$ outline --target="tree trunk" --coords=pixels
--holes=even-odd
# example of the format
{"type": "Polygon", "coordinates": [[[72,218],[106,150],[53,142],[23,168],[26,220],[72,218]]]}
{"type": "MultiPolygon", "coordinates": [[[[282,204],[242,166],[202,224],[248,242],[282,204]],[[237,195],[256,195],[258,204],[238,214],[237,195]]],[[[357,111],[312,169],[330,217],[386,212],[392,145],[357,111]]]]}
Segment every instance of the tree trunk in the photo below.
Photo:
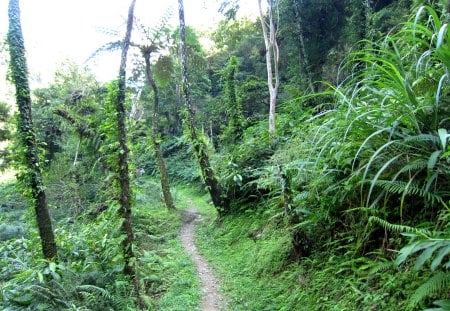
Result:
{"type": "Polygon", "coordinates": [[[217,178],[211,166],[207,151],[207,147],[205,142],[198,134],[195,127],[195,114],[192,106],[190,86],[188,77],[187,64],[187,53],[186,36],[183,0],[178,0],[181,44],[182,81],[182,90],[188,114],[187,115],[187,122],[190,138],[192,144],[201,169],[202,175],[209,192],[212,200],[220,216],[227,212],[229,203],[227,199],[222,196],[222,191],[217,178]]]}
{"type": "Polygon", "coordinates": [[[293,7],[296,25],[299,36],[299,42],[300,46],[299,53],[299,60],[305,71],[307,76],[308,85],[311,92],[314,93],[315,89],[313,82],[313,76],[311,70],[310,70],[308,54],[307,52],[302,29],[303,24],[301,14],[300,6],[298,1],[294,0],[293,3],[293,7]]]}
{"type": "Polygon", "coordinates": [[[153,114],[152,121],[152,141],[154,148],[155,157],[157,161],[160,174],[160,181],[165,203],[168,209],[175,209],[175,207],[170,189],[170,185],[169,178],[163,156],[159,140],[159,96],[157,87],[151,68],[150,57],[151,51],[143,49],[143,55],[145,60],[146,68],[146,75],[148,83],[152,87],[154,94],[153,114]]]}
{"type": "Polygon", "coordinates": [[[145,304],[140,295],[140,286],[135,264],[133,248],[134,237],[132,225],[132,216],[131,193],[129,175],[128,158],[129,150],[127,144],[126,121],[125,101],[126,85],[126,69],[127,55],[130,44],[134,15],[134,9],[136,0],[132,0],[129,8],[126,32],[122,47],[121,60],[119,71],[117,100],[116,104],[119,147],[118,158],[118,176],[120,188],[120,194],[119,198],[120,208],[120,214],[123,219],[122,228],[125,237],[122,243],[122,249],[125,263],[124,266],[124,273],[132,278],[134,286],[135,294],[138,299],[138,307],[144,308],[145,304]]]}
{"type": "Polygon", "coordinates": [[[9,27],[7,39],[9,45],[11,64],[11,71],[16,90],[16,99],[19,112],[18,131],[21,143],[24,149],[21,158],[22,163],[27,169],[26,176],[24,176],[26,186],[30,188],[31,197],[34,205],[44,258],[50,260],[55,260],[57,256],[57,249],[46,199],[39,159],[35,133],[33,127],[31,107],[31,99],[28,78],[28,72],[25,54],[25,50],[20,18],[19,0],[10,0],[8,12],[9,18],[9,27]]]}
{"type": "Polygon", "coordinates": [[[276,130],[275,118],[277,99],[277,95],[280,82],[279,79],[279,48],[276,39],[276,34],[277,30],[275,25],[273,13],[273,0],[268,0],[269,24],[265,22],[260,0],[258,1],[260,20],[262,28],[266,51],[267,80],[270,98],[269,109],[269,133],[273,134],[276,130]]]}

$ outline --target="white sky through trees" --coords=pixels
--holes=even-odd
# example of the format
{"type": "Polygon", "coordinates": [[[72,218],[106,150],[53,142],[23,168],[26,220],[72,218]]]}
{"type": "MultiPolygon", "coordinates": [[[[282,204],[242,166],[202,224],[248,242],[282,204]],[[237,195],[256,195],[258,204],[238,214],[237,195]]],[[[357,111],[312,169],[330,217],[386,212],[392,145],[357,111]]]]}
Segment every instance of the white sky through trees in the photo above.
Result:
{"type": "MultiPolygon", "coordinates": [[[[107,42],[121,39],[124,32],[125,22],[130,0],[21,0],[20,4],[22,16],[22,24],[32,85],[45,84],[53,80],[54,71],[66,60],[74,61],[82,67],[87,59],[97,49],[107,42]],[[119,31],[119,36],[113,37],[105,35],[104,31],[109,29],[119,31]]],[[[197,29],[205,29],[213,27],[222,17],[218,12],[219,0],[184,0],[187,25],[191,26],[197,29]]],[[[175,28],[178,23],[178,13],[177,0],[137,0],[135,14],[141,23],[151,26],[157,25],[167,10],[172,9],[172,18],[170,22],[175,28]]],[[[103,81],[114,79],[117,75],[120,58],[113,53],[103,53],[87,64],[98,78],[103,81]]],[[[0,35],[2,39],[6,38],[8,23],[7,9],[9,0],[0,0],[0,35]]],[[[242,0],[240,15],[257,16],[257,0],[242,0]]],[[[4,79],[7,66],[1,62],[4,57],[0,57],[0,82],[4,79]]],[[[0,101],[4,99],[5,87],[0,83],[0,101]]]]}

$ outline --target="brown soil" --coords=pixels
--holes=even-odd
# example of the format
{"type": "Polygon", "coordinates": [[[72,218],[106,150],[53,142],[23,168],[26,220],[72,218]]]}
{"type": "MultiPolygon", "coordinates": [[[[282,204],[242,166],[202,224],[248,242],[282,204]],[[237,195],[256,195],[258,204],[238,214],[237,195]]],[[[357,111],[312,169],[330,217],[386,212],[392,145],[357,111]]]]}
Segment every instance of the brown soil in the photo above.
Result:
{"type": "Polygon", "coordinates": [[[194,241],[195,239],[195,228],[197,223],[201,220],[201,216],[193,206],[189,210],[183,211],[182,218],[184,223],[180,231],[180,238],[184,248],[191,257],[196,265],[197,271],[201,281],[202,297],[201,310],[208,311],[225,310],[226,306],[226,303],[219,291],[220,282],[217,280],[208,264],[203,257],[199,254],[194,241]]]}

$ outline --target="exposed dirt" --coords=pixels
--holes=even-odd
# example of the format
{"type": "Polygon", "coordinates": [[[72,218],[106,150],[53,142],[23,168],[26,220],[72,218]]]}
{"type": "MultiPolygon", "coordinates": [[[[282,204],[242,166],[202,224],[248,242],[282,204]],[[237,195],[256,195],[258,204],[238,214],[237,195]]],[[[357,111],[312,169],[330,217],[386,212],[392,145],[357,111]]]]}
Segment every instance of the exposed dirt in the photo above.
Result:
{"type": "Polygon", "coordinates": [[[197,223],[201,220],[201,216],[193,206],[189,210],[183,211],[182,218],[184,223],[180,231],[180,238],[184,248],[194,261],[201,281],[202,295],[202,299],[201,310],[206,311],[211,311],[226,310],[226,303],[219,291],[219,287],[220,283],[213,273],[207,262],[205,260],[198,252],[197,248],[194,242],[195,236],[195,228],[197,223]]]}

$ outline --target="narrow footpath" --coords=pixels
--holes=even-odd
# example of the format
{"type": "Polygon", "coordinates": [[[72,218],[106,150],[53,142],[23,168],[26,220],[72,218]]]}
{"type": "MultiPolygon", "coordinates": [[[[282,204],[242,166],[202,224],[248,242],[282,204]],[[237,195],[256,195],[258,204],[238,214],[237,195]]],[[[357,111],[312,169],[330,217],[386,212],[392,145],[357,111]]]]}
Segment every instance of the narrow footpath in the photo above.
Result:
{"type": "Polygon", "coordinates": [[[201,281],[202,296],[201,311],[217,311],[226,309],[226,303],[219,291],[220,282],[218,280],[214,275],[206,260],[199,254],[195,242],[195,228],[197,223],[201,220],[201,216],[195,208],[196,207],[191,207],[189,210],[183,211],[182,218],[184,223],[180,231],[180,239],[184,248],[194,261],[201,281]]]}

